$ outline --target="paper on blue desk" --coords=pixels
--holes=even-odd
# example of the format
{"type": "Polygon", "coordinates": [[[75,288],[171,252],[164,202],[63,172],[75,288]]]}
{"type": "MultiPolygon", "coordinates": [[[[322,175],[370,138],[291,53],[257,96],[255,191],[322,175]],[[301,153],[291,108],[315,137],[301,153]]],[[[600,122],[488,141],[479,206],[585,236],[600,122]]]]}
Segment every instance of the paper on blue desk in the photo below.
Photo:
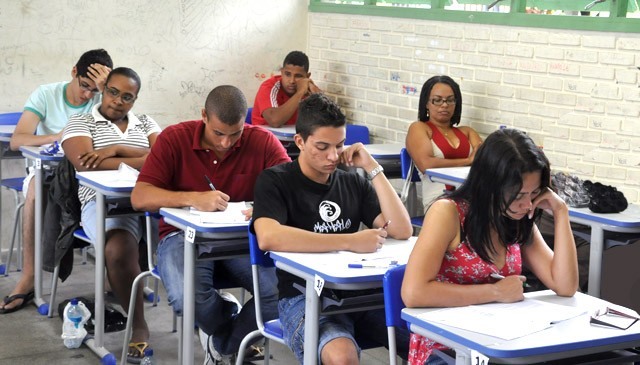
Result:
{"type": "Polygon", "coordinates": [[[190,208],[190,213],[199,216],[201,223],[222,224],[243,224],[248,223],[245,216],[241,211],[247,209],[246,203],[244,201],[240,202],[229,202],[226,210],[224,211],[208,212],[200,211],[194,208],[190,208]]]}
{"type": "Polygon", "coordinates": [[[418,317],[423,320],[450,326],[507,340],[518,338],[549,328],[554,324],[586,313],[586,309],[549,303],[533,299],[526,298],[524,301],[515,303],[494,303],[453,308],[448,308],[422,313],[418,317]]]}

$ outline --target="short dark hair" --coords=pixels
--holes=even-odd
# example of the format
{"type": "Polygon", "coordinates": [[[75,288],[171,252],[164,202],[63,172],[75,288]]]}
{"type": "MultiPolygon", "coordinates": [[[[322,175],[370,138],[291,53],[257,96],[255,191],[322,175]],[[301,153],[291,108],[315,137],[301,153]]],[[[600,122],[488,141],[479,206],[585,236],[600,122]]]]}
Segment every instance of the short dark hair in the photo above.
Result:
{"type": "Polygon", "coordinates": [[[305,72],[309,72],[309,60],[308,56],[304,53],[300,51],[291,51],[285,58],[283,62],[283,67],[290,64],[290,65],[299,66],[304,68],[305,72]]]}
{"type": "Polygon", "coordinates": [[[448,196],[455,201],[465,201],[469,203],[469,210],[466,214],[463,229],[469,244],[483,260],[490,262],[490,254],[495,252],[491,243],[490,228],[495,228],[502,244],[506,245],[515,242],[530,243],[534,221],[538,219],[543,212],[537,208],[532,219],[525,218],[515,221],[507,216],[507,209],[517,196],[523,184],[522,174],[539,171],[541,175],[541,190],[543,191],[550,186],[550,164],[543,152],[525,133],[516,129],[507,128],[495,131],[481,144],[476,154],[465,182],[448,196]]]}
{"type": "Polygon", "coordinates": [[[242,92],[237,87],[230,85],[222,85],[216,87],[209,93],[205,103],[205,109],[208,117],[214,115],[224,124],[232,126],[240,122],[244,122],[247,112],[247,102],[245,97],[242,92]]]}
{"type": "Polygon", "coordinates": [[[110,56],[105,49],[95,49],[86,52],[80,57],[75,66],[76,68],[76,73],[78,76],[87,77],[88,67],[92,64],[96,63],[101,64],[110,68],[113,68],[113,62],[110,56]]]}
{"type": "Polygon", "coordinates": [[[296,131],[302,138],[305,142],[309,135],[313,134],[316,129],[322,127],[344,127],[346,124],[346,118],[337,104],[326,95],[319,93],[313,93],[299,104],[298,115],[296,123],[296,131]]]}
{"type": "Polygon", "coordinates": [[[113,76],[117,75],[121,75],[134,80],[138,86],[137,92],[138,94],[141,88],[141,80],[139,76],[133,69],[126,67],[120,67],[113,69],[109,74],[105,82],[105,87],[109,82],[113,76]]]}
{"type": "Polygon", "coordinates": [[[450,122],[451,127],[459,124],[461,119],[462,99],[461,91],[459,86],[451,77],[444,75],[437,76],[434,76],[427,80],[423,85],[420,96],[418,110],[418,120],[425,122],[428,120],[427,105],[431,91],[436,83],[441,83],[449,85],[453,90],[456,101],[454,112],[450,122]]]}

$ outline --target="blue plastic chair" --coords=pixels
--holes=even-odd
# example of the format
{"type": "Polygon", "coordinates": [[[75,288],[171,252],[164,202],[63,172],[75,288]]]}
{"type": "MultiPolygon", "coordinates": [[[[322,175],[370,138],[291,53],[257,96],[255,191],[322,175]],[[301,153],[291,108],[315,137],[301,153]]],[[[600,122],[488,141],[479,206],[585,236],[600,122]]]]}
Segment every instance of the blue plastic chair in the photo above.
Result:
{"type": "Polygon", "coordinates": [[[11,113],[0,113],[0,125],[17,125],[18,122],[22,114],[22,112],[13,112],[11,113]]]}
{"type": "Polygon", "coordinates": [[[0,186],[1,186],[13,192],[15,199],[16,206],[14,212],[13,226],[11,242],[7,260],[6,267],[2,268],[5,276],[8,276],[12,259],[14,248],[17,241],[17,255],[18,253],[17,266],[19,272],[22,268],[21,241],[21,231],[20,223],[22,222],[21,213],[25,202],[21,199],[21,195],[23,188],[24,177],[20,177],[18,178],[8,178],[0,181],[0,186]]]}
{"type": "MultiPolygon", "coordinates": [[[[254,296],[256,321],[258,329],[246,335],[240,345],[238,355],[236,360],[236,364],[243,364],[245,351],[249,346],[257,337],[262,336],[265,338],[265,344],[264,363],[268,364],[270,359],[269,346],[269,340],[273,340],[285,345],[282,326],[279,318],[264,323],[261,310],[261,299],[259,294],[254,296]]],[[[254,293],[259,293],[259,268],[263,267],[267,268],[276,266],[267,252],[262,251],[259,247],[256,235],[249,230],[249,240],[250,260],[252,268],[252,272],[254,293]]]]}
{"type": "MultiPolygon", "coordinates": [[[[410,156],[406,148],[402,148],[400,157],[401,161],[401,175],[403,180],[410,179],[410,183],[415,187],[415,183],[421,181],[417,168],[414,168],[411,176],[408,176],[409,169],[412,161],[410,156]]],[[[417,216],[411,217],[411,222],[414,227],[421,228],[424,220],[424,215],[417,216]]],[[[417,201],[417,195],[414,194],[413,199],[417,201]]]]}
{"type": "Polygon", "coordinates": [[[253,107],[249,107],[247,111],[247,113],[245,119],[245,123],[250,124],[252,124],[252,111],[253,107]]]}
{"type": "MultiPolygon", "coordinates": [[[[18,255],[17,266],[19,271],[22,269],[20,237],[17,237],[21,231],[20,229],[21,215],[20,213],[24,205],[21,198],[22,187],[24,179],[24,177],[12,178],[2,179],[0,182],[0,186],[4,187],[13,192],[15,198],[16,206],[14,216],[14,225],[10,249],[6,266],[0,262],[0,272],[7,276],[9,272],[12,259],[12,254],[15,246],[16,238],[18,238],[18,245],[17,249],[18,255]]],[[[0,113],[0,125],[17,125],[18,122],[23,112],[13,112],[11,113],[0,113]]],[[[0,151],[0,153],[4,153],[4,151],[0,151]]]]}
{"type": "Polygon", "coordinates": [[[346,136],[345,145],[351,145],[355,143],[360,142],[364,144],[369,144],[370,142],[369,130],[368,127],[362,125],[346,124],[346,136]]]}
{"type": "Polygon", "coordinates": [[[395,329],[397,327],[407,327],[407,322],[401,318],[401,311],[405,306],[401,297],[401,287],[405,271],[406,265],[401,265],[390,268],[385,274],[383,278],[383,284],[385,311],[385,315],[389,344],[389,365],[397,365],[397,355],[395,329]]]}

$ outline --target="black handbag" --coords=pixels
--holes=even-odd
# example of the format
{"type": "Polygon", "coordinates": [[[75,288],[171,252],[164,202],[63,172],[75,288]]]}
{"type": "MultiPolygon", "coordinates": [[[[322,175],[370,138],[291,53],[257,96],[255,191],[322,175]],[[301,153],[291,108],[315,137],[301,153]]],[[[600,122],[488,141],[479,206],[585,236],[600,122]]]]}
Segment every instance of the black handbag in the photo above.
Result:
{"type": "Polygon", "coordinates": [[[618,213],[623,211],[628,207],[628,203],[624,195],[614,187],[609,185],[604,185],[598,182],[594,183],[586,179],[583,184],[589,195],[590,201],[588,206],[590,210],[596,213],[618,213]]]}

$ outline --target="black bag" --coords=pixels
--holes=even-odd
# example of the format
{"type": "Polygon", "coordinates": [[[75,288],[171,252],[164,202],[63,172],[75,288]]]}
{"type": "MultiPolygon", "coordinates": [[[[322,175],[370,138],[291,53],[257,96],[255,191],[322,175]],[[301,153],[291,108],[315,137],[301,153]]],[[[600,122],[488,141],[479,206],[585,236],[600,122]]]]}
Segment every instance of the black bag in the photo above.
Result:
{"type": "MultiPolygon", "coordinates": [[[[105,333],[121,331],[126,328],[126,318],[118,311],[113,308],[110,308],[105,302],[104,328],[105,333]]],[[[91,313],[91,317],[85,325],[85,328],[89,334],[94,335],[95,308],[95,304],[94,300],[83,297],[76,298],[83,303],[91,313]]],[[[58,313],[61,319],[63,319],[63,315],[64,309],[70,300],[65,300],[58,305],[58,313]]]]}
{"type": "Polygon", "coordinates": [[[594,183],[586,179],[583,184],[589,194],[590,200],[588,207],[592,211],[596,213],[618,213],[623,211],[628,207],[628,203],[622,192],[618,191],[614,186],[604,185],[598,182],[594,183]]]}

